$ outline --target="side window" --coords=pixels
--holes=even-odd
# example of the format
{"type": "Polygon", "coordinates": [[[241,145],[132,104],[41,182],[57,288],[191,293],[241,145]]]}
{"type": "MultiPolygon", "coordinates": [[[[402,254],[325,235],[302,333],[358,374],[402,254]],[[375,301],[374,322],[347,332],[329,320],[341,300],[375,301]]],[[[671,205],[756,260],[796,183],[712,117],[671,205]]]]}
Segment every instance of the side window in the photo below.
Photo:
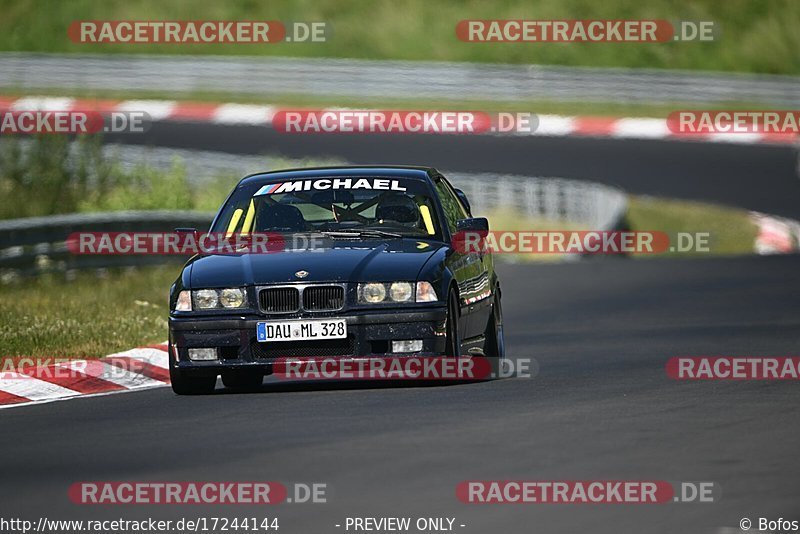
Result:
{"type": "Polygon", "coordinates": [[[455,199],[458,205],[461,214],[463,214],[458,218],[461,219],[470,217],[467,209],[462,202],[458,195],[456,194],[455,189],[445,178],[441,181],[445,182],[446,186],[452,195],[455,199]]]}
{"type": "Polygon", "coordinates": [[[446,222],[451,234],[455,233],[456,229],[456,221],[467,217],[465,210],[455,195],[443,180],[439,180],[436,184],[437,191],[445,214],[446,222]]]}

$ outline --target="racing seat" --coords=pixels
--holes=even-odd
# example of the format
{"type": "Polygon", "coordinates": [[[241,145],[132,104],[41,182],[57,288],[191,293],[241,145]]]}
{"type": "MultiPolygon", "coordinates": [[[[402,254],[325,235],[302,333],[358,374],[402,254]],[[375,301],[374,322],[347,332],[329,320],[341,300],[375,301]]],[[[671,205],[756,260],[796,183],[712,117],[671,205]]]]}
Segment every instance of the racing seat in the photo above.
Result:
{"type": "Polygon", "coordinates": [[[294,206],[283,204],[267,204],[258,212],[255,223],[255,232],[268,232],[272,231],[281,232],[302,232],[306,230],[306,222],[298,208],[294,206]]]}
{"type": "Polygon", "coordinates": [[[375,214],[375,218],[381,223],[388,221],[400,223],[405,226],[420,227],[420,212],[416,203],[411,197],[401,194],[391,194],[383,197],[376,206],[375,214]]]}

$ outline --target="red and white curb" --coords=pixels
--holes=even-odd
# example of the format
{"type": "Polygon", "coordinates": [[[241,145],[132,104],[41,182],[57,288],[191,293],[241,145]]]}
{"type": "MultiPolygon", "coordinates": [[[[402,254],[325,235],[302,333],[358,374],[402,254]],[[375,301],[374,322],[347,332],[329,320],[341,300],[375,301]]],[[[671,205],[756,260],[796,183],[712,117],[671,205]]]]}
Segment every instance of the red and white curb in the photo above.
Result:
{"type": "Polygon", "coordinates": [[[70,360],[39,368],[30,373],[4,372],[0,373],[0,409],[91,396],[95,396],[168,386],[170,382],[168,366],[167,344],[138,348],[110,355],[103,358],[83,360],[70,360]]]}
{"type": "MultiPolygon", "coordinates": [[[[98,111],[103,113],[136,111],[147,113],[152,121],[182,121],[201,122],[225,125],[271,125],[274,114],[283,108],[277,106],[228,103],[213,103],[159,100],[91,100],[66,97],[32,96],[17,98],[0,96],[0,112],[17,111],[98,111]]],[[[538,114],[538,128],[532,132],[493,133],[488,135],[540,136],[557,137],[594,137],[640,139],[659,139],[746,144],[794,144],[800,140],[800,136],[789,134],[764,134],[756,133],[678,134],[669,130],[666,119],[629,117],[625,118],[538,114]]],[[[346,108],[330,108],[329,111],[341,111],[346,108]]]]}
{"type": "Polygon", "coordinates": [[[752,211],[750,215],[752,222],[757,226],[758,230],[753,250],[760,255],[786,254],[797,252],[800,248],[800,222],[794,220],[776,217],[752,211]]]}

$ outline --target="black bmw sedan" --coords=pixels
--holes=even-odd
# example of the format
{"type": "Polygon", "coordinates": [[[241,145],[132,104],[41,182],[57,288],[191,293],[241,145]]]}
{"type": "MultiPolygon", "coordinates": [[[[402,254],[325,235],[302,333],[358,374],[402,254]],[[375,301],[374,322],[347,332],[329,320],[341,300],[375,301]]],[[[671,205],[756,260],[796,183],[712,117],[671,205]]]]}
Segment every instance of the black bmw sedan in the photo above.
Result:
{"type": "Polygon", "coordinates": [[[378,358],[412,356],[505,356],[500,284],[489,251],[467,251],[453,244],[458,232],[488,232],[488,220],[472,217],[467,197],[434,168],[383,166],[378,167],[331,167],[277,171],[247,176],[238,183],[214,219],[210,234],[280,236],[281,247],[261,254],[253,251],[198,254],[188,261],[171,289],[169,327],[170,375],[174,391],[180,395],[213,392],[218,375],[227,387],[256,387],[280,358],[378,358]]]}

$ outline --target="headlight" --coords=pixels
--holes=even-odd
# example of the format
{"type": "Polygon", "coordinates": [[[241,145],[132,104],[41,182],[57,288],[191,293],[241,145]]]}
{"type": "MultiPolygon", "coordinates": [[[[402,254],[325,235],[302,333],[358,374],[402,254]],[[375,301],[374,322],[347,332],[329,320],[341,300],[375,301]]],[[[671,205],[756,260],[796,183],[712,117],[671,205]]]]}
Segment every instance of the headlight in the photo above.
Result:
{"type": "Polygon", "coordinates": [[[438,298],[432,285],[428,282],[417,282],[398,281],[381,283],[374,282],[358,284],[358,303],[365,304],[396,303],[431,302],[437,302],[438,298]]]}
{"type": "Polygon", "coordinates": [[[416,283],[416,302],[433,302],[438,301],[438,297],[431,283],[425,281],[421,281],[416,283]]]}
{"type": "MultiPolygon", "coordinates": [[[[201,310],[224,308],[229,309],[246,307],[247,303],[247,296],[244,288],[225,288],[223,289],[206,289],[193,291],[192,294],[194,305],[194,309],[201,310]]],[[[184,310],[176,306],[176,310],[184,310]]],[[[181,297],[179,296],[179,306],[181,297]]],[[[192,309],[191,305],[188,310],[192,309]]]]}
{"type": "Polygon", "coordinates": [[[191,311],[192,309],[191,292],[188,290],[182,290],[179,294],[175,306],[175,311],[191,311]]]}
{"type": "Polygon", "coordinates": [[[372,304],[383,302],[386,297],[386,289],[384,284],[380,283],[367,283],[359,286],[359,295],[361,301],[372,304]]]}
{"type": "Polygon", "coordinates": [[[217,290],[207,289],[194,292],[194,303],[198,309],[209,309],[217,307],[219,300],[217,290]]]}
{"type": "Polygon", "coordinates": [[[245,294],[243,290],[239,288],[228,288],[220,291],[219,294],[219,301],[222,306],[226,308],[239,308],[243,306],[245,302],[245,294]]]}
{"type": "Polygon", "coordinates": [[[391,284],[389,293],[392,300],[396,302],[406,302],[412,300],[413,294],[413,288],[411,283],[407,282],[395,282],[391,284]]]}

